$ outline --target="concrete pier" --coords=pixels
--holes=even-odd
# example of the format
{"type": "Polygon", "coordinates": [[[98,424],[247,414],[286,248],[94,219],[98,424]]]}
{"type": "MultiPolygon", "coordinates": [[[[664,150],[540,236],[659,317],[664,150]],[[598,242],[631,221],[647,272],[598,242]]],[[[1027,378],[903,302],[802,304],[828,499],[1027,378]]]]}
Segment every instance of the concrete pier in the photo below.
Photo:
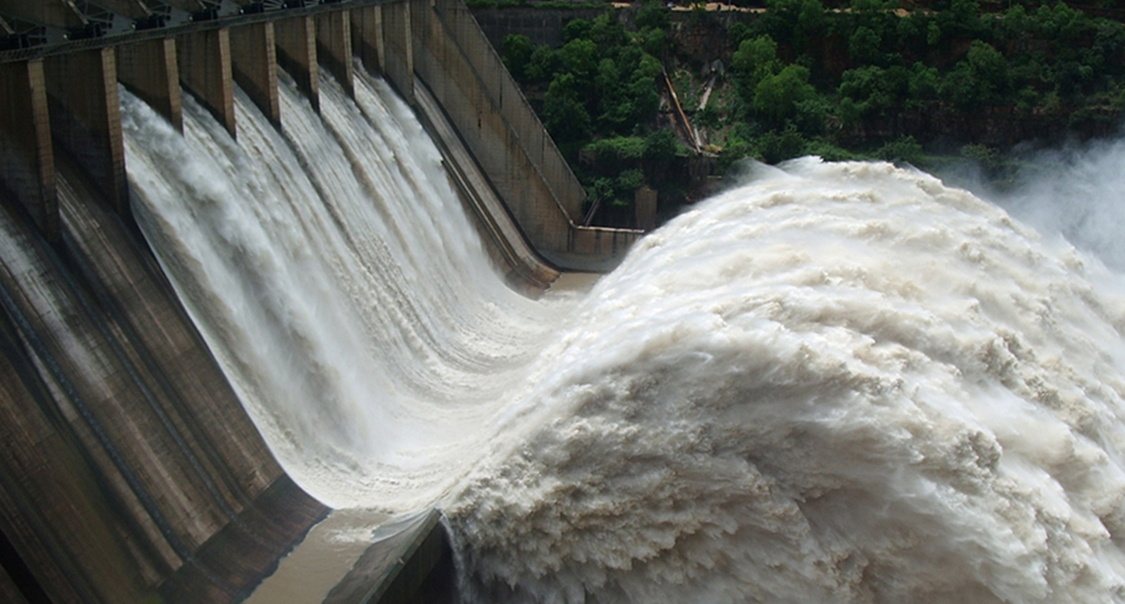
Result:
{"type": "Polygon", "coordinates": [[[177,130],[182,132],[182,102],[176,44],[172,38],[150,40],[116,47],[117,72],[119,81],[166,118],[177,130]]]}
{"type": "Polygon", "coordinates": [[[200,101],[228,131],[232,136],[236,135],[231,58],[231,46],[228,28],[187,33],[176,38],[180,80],[184,87],[197,97],[200,101]]]}
{"type": "Polygon", "coordinates": [[[232,68],[235,81],[248,95],[268,119],[276,126],[280,126],[281,122],[278,88],[276,38],[273,21],[240,26],[234,29],[231,35],[232,68]]]}
{"type": "Polygon", "coordinates": [[[316,16],[316,36],[317,56],[320,63],[324,65],[342,87],[348,95],[354,97],[352,50],[350,15],[349,11],[337,11],[316,16]]]}
{"type": "Polygon", "coordinates": [[[109,47],[47,57],[45,64],[49,119],[52,138],[64,149],[69,152],[96,182],[113,208],[122,216],[128,216],[128,193],[117,84],[116,62],[113,49],[109,47]]]}
{"type": "Polygon", "coordinates": [[[385,69],[382,62],[385,52],[382,25],[382,6],[375,5],[352,10],[350,21],[352,30],[353,50],[354,54],[359,57],[368,70],[373,73],[383,73],[385,69]]]}
{"type": "Polygon", "coordinates": [[[315,110],[319,111],[319,89],[316,34],[315,25],[311,17],[306,16],[280,20],[275,23],[278,64],[296,79],[298,88],[308,99],[315,110]]]}
{"type": "Polygon", "coordinates": [[[0,64],[0,101],[0,179],[29,213],[50,242],[58,241],[59,230],[53,149],[51,142],[46,86],[42,59],[0,64]]]}
{"type": "Polygon", "coordinates": [[[410,2],[398,2],[381,6],[383,51],[381,58],[383,74],[396,88],[408,103],[414,104],[413,90],[414,64],[414,34],[412,30],[412,8],[410,2]]]}

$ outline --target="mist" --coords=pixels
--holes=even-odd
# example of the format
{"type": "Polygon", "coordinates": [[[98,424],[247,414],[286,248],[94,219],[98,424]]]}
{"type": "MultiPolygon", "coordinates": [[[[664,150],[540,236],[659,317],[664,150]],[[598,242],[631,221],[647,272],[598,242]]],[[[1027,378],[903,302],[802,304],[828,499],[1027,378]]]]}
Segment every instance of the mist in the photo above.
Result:
{"type": "Polygon", "coordinates": [[[981,195],[998,204],[1016,218],[1039,231],[1046,238],[1061,237],[1074,246],[1095,256],[1115,271],[1125,271],[1125,244],[1121,235],[1125,204],[1125,138],[1112,141],[1101,141],[1070,145],[1061,149],[1035,151],[1022,157],[1013,188],[1005,192],[978,191],[981,195]]]}

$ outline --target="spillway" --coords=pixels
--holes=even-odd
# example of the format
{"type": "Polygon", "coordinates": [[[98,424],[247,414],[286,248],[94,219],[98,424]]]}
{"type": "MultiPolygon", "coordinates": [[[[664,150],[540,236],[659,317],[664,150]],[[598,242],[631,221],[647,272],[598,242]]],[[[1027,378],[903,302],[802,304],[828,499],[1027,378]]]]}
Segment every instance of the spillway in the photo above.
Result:
{"type": "Polygon", "coordinates": [[[335,507],[373,507],[395,514],[435,505],[444,509],[455,542],[463,597],[469,602],[1125,602],[1125,298],[1120,275],[1061,241],[1042,238],[998,208],[925,174],[884,164],[796,161],[779,168],[756,167],[746,183],[697,206],[639,242],[621,266],[581,299],[532,301],[510,292],[494,273],[441,168],[440,157],[402,103],[379,81],[360,76],[354,105],[330,79],[321,80],[322,117],[313,112],[289,81],[282,84],[283,131],[277,132],[240,96],[238,144],[199,107],[186,102],[183,138],[127,94],[123,111],[136,218],[201,332],[280,461],[299,484],[335,507]]]}
{"type": "Polygon", "coordinates": [[[284,76],[282,84],[283,131],[278,132],[242,94],[238,97],[239,140],[236,144],[198,104],[185,102],[185,133],[182,138],[144,104],[125,94],[123,117],[137,219],[180,296],[280,461],[299,484],[333,507],[370,506],[397,512],[433,505],[457,478],[490,431],[488,426],[507,393],[519,390],[528,361],[553,327],[557,311],[551,303],[535,303],[511,291],[493,271],[481,243],[449,183],[438,152],[401,100],[382,81],[360,76],[354,104],[330,77],[321,80],[321,116],[284,76]]]}

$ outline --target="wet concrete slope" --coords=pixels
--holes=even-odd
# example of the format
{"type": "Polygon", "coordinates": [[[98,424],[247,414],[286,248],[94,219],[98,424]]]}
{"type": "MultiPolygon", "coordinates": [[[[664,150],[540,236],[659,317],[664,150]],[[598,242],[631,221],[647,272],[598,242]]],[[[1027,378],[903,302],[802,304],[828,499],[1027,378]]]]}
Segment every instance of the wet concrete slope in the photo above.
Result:
{"type": "Polygon", "coordinates": [[[175,297],[136,228],[113,213],[80,176],[63,166],[59,195],[63,227],[61,244],[51,247],[10,199],[0,201],[0,532],[0,594],[17,593],[26,601],[87,602],[232,602],[243,598],[327,509],[299,489],[278,466],[175,297]]]}

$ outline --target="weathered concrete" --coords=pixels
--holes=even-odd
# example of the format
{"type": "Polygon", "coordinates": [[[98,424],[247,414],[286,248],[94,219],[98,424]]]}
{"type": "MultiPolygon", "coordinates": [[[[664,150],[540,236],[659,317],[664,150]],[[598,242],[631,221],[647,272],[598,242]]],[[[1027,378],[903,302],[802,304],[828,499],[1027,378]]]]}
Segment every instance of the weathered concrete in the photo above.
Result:
{"type": "Polygon", "coordinates": [[[53,242],[58,240],[59,229],[53,148],[51,144],[46,86],[42,60],[0,64],[0,129],[0,180],[26,209],[47,238],[53,242]]]}
{"type": "Polygon", "coordinates": [[[315,17],[317,57],[320,63],[324,65],[349,96],[354,97],[353,70],[352,54],[353,50],[351,34],[350,13],[344,10],[321,14],[315,17]]]}
{"type": "Polygon", "coordinates": [[[135,231],[97,199],[97,188],[62,160],[60,206],[69,229],[61,255],[0,204],[0,236],[12,244],[0,250],[0,529],[34,574],[34,583],[56,602],[232,602],[240,600],[326,510],[284,476],[135,231]]]}
{"type": "Polygon", "coordinates": [[[0,207],[0,273],[0,547],[8,542],[35,575],[29,584],[11,578],[12,567],[0,559],[0,595],[15,591],[31,602],[37,589],[58,601],[230,602],[239,600],[325,510],[285,476],[254,427],[127,217],[126,183],[116,88],[117,76],[173,120],[177,78],[234,134],[233,81],[236,77],[277,124],[276,63],[284,64],[316,107],[318,58],[331,71],[350,69],[352,53],[383,73],[424,116],[483,231],[502,243],[493,250],[514,280],[541,285],[556,275],[521,238],[521,232],[547,257],[561,266],[610,265],[640,233],[636,231],[575,227],[584,192],[460,0],[408,0],[390,4],[324,4],[275,15],[244,15],[169,32],[137,31],[112,41],[94,39],[33,51],[48,59],[20,60],[7,53],[0,68],[2,158],[0,196],[15,195],[41,225],[34,229],[6,198],[0,207]],[[111,47],[150,43],[153,50],[111,47]]]}
{"type": "Polygon", "coordinates": [[[279,20],[275,22],[278,64],[283,68],[295,79],[299,89],[305,94],[315,110],[319,111],[319,83],[315,24],[310,16],[279,20]]]}
{"type": "Polygon", "coordinates": [[[382,73],[395,87],[408,103],[414,105],[413,88],[415,64],[414,55],[414,34],[412,30],[412,8],[410,2],[398,2],[382,6],[383,55],[381,57],[382,73]]]}
{"type": "Polygon", "coordinates": [[[656,228],[656,215],[658,196],[656,191],[650,187],[644,186],[637,190],[634,196],[635,218],[635,223],[639,229],[647,231],[656,228]]]}
{"type": "Polygon", "coordinates": [[[353,53],[358,56],[371,73],[384,73],[382,59],[385,52],[383,39],[382,16],[382,6],[376,5],[352,10],[350,20],[352,31],[353,53]]]}
{"type": "Polygon", "coordinates": [[[236,126],[233,95],[230,37],[229,29],[222,28],[214,30],[204,30],[177,36],[177,57],[181,82],[216,118],[228,131],[232,136],[236,136],[236,126]]]}
{"type": "Polygon", "coordinates": [[[165,38],[116,47],[117,72],[119,81],[163,116],[178,130],[182,132],[182,101],[175,39],[165,38]]]}
{"type": "Polygon", "coordinates": [[[276,37],[273,22],[263,22],[232,28],[230,32],[232,56],[232,68],[234,79],[269,120],[276,125],[281,124],[278,89],[276,37]]]}
{"type": "Polygon", "coordinates": [[[553,262],[565,267],[590,268],[588,261],[570,262],[572,256],[595,256],[589,259],[599,263],[605,257],[618,258],[640,233],[636,231],[577,228],[573,218],[579,215],[585,192],[469,12],[461,0],[412,0],[414,67],[420,78],[427,84],[531,243],[553,262]]]}
{"type": "Polygon", "coordinates": [[[470,215],[476,218],[477,227],[495,264],[503,270],[510,286],[532,295],[544,290],[559,276],[559,272],[545,263],[528,243],[482,172],[424,83],[416,80],[414,88],[418,114],[441,152],[447,167],[463,199],[471,210],[470,215]]]}
{"type": "Polygon", "coordinates": [[[345,577],[326,597],[323,604],[452,604],[457,601],[455,590],[455,572],[448,536],[441,522],[441,514],[434,509],[423,515],[380,527],[374,536],[375,543],[368,548],[345,577]]]}
{"type": "Polygon", "coordinates": [[[45,70],[52,139],[72,155],[95,181],[109,203],[122,216],[129,215],[127,181],[121,125],[114,52],[111,47],[69,54],[52,56],[45,60],[45,70]]]}
{"type": "Polygon", "coordinates": [[[585,191],[552,141],[504,65],[498,53],[489,43],[462,0],[439,0],[433,3],[433,14],[441,23],[446,33],[472,64],[472,70],[487,93],[488,102],[502,117],[519,142],[519,146],[540,175],[545,184],[553,191],[558,202],[571,220],[580,217],[585,191]]]}
{"type": "MultiPolygon", "coordinates": [[[[545,8],[541,6],[530,5],[525,7],[485,8],[473,8],[472,13],[494,48],[502,50],[503,38],[508,35],[525,35],[535,44],[559,47],[564,43],[563,32],[566,22],[579,18],[591,21],[605,12],[606,7],[592,8],[545,8]]],[[[583,6],[575,2],[576,7],[583,6]]]]}

